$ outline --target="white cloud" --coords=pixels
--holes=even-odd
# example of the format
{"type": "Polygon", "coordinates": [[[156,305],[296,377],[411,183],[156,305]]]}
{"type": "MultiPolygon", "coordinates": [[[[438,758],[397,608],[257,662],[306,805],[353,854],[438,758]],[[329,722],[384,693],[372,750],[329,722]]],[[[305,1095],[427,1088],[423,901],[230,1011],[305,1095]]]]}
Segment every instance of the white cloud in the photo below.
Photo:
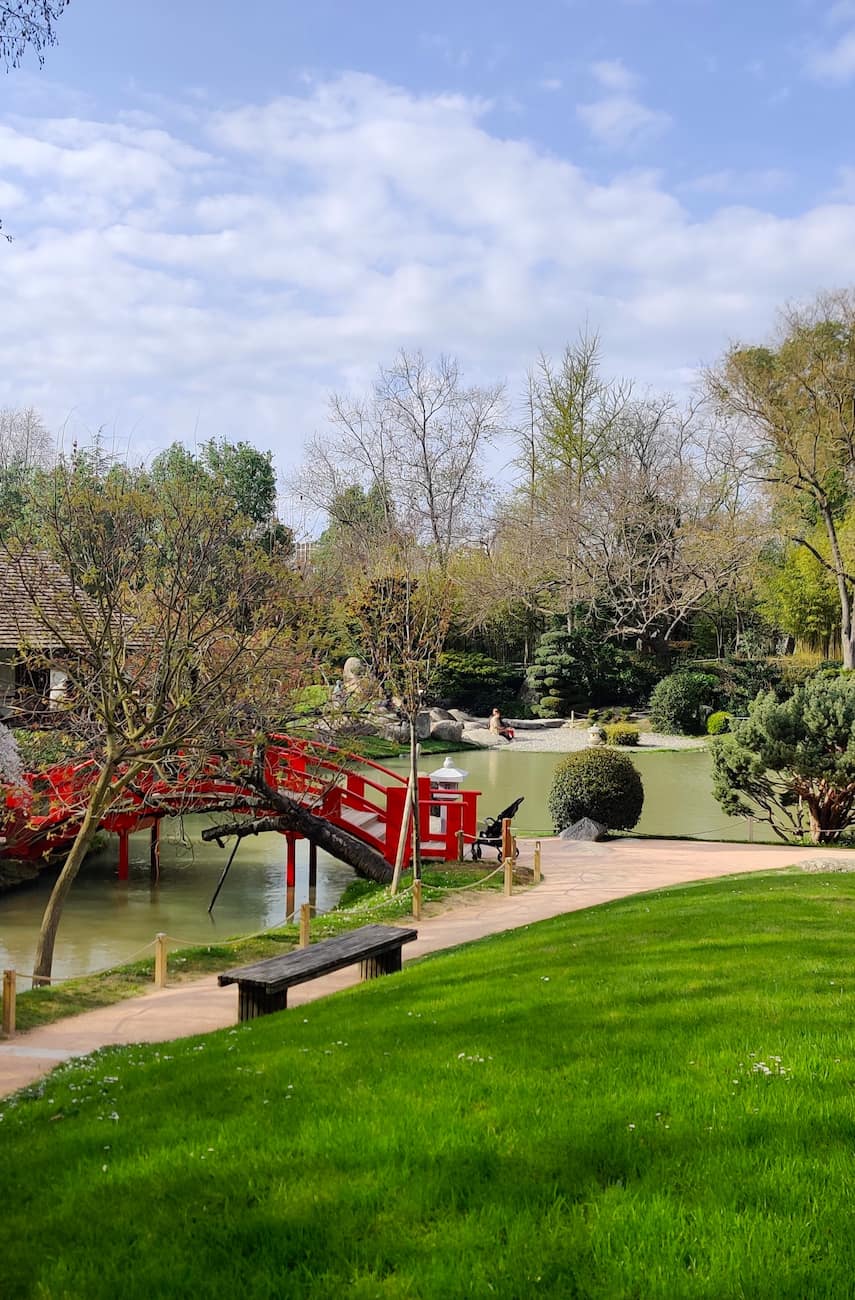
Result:
{"type": "Polygon", "coordinates": [[[592,72],[595,78],[604,89],[624,94],[631,93],[638,84],[638,77],[630,71],[620,59],[595,62],[592,66],[592,72]]]}
{"type": "Polygon", "coordinates": [[[855,0],[839,0],[827,11],[826,20],[828,27],[845,27],[844,31],[823,48],[813,48],[808,54],[806,61],[806,71],[815,79],[836,85],[844,84],[855,78],[855,0]]]}
{"type": "Polygon", "coordinates": [[[647,107],[636,94],[638,79],[620,59],[595,62],[590,71],[605,93],[603,97],[577,106],[577,115],[598,142],[608,148],[619,149],[638,144],[645,139],[659,134],[669,127],[671,119],[667,113],[647,107]]]}
{"type": "Polygon", "coordinates": [[[765,194],[779,192],[792,184],[793,174],[783,169],[769,168],[756,170],[741,171],[733,169],[725,169],[701,175],[679,186],[683,191],[725,196],[752,194],[765,194]]]}
{"type": "Polygon", "coordinates": [[[816,79],[836,83],[845,83],[855,77],[855,28],[843,34],[831,47],[814,52],[808,58],[808,70],[816,79]]]}
{"type": "MultiPolygon", "coordinates": [[[[298,458],[304,436],[323,421],[328,389],[367,381],[403,345],[458,354],[472,380],[507,376],[514,385],[540,350],[558,351],[586,318],[601,329],[610,366],[649,384],[683,384],[696,365],[713,360],[735,331],[748,338],[764,336],[778,303],[855,279],[855,204],[839,199],[782,219],[759,207],[728,206],[695,220],[657,173],[616,170],[603,181],[521,139],[498,138],[489,131],[488,104],[460,96],[412,94],[368,77],[352,75],[307,87],[302,94],[219,112],[201,109],[169,131],[162,119],[105,123],[79,118],[2,124],[4,175],[0,211],[17,238],[0,249],[1,405],[34,403],[56,428],[71,414],[71,431],[108,425],[140,452],[176,438],[230,434],[274,447],[283,466],[298,458]]],[[[724,172],[715,183],[726,197],[739,192],[736,173],[724,172]]]]}

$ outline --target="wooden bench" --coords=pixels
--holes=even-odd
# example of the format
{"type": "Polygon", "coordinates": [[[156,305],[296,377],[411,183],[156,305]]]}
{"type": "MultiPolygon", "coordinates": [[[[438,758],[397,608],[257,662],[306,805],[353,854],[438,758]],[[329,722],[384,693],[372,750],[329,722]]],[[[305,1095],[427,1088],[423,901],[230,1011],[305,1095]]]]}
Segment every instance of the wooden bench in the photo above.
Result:
{"type": "Polygon", "coordinates": [[[357,963],[361,964],[361,977],[366,979],[401,971],[403,944],[417,939],[416,929],[371,924],[336,938],[327,939],[310,946],[218,975],[220,986],[237,983],[239,992],[239,1018],[242,1022],[286,1008],[289,988],[357,963]]]}

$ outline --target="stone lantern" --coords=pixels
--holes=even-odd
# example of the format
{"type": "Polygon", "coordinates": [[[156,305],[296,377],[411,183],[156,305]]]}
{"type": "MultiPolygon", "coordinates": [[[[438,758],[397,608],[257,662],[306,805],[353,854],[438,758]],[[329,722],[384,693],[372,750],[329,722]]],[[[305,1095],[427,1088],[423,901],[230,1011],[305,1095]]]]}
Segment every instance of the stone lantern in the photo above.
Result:
{"type": "Polygon", "coordinates": [[[431,833],[442,836],[446,833],[447,819],[447,804],[452,801],[457,802],[460,797],[460,786],[467,776],[468,772],[455,767],[450,756],[446,756],[441,767],[429,774],[432,792],[442,792],[444,796],[443,803],[432,803],[430,807],[431,833]]]}

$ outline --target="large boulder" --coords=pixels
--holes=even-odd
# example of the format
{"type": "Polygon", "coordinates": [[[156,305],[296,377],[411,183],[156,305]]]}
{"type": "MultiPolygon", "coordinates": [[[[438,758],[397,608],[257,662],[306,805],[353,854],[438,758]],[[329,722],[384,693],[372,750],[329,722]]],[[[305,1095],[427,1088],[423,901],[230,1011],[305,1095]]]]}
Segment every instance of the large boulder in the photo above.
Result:
{"type": "Polygon", "coordinates": [[[404,745],[409,743],[410,736],[409,729],[409,725],[406,721],[394,720],[390,720],[382,725],[380,732],[383,738],[395,744],[404,745]]]}
{"type": "Polygon", "coordinates": [[[463,723],[452,719],[435,721],[432,725],[430,735],[431,739],[438,740],[448,743],[459,743],[463,737],[463,723]]]}
{"type": "Polygon", "coordinates": [[[342,669],[342,684],[346,695],[368,700],[376,698],[379,693],[379,684],[364,661],[355,656],[351,656],[345,662],[342,669]]]}
{"type": "Polygon", "coordinates": [[[559,838],[563,840],[586,841],[597,841],[603,839],[607,833],[607,827],[587,817],[583,817],[571,826],[567,827],[560,832],[559,838]]]}

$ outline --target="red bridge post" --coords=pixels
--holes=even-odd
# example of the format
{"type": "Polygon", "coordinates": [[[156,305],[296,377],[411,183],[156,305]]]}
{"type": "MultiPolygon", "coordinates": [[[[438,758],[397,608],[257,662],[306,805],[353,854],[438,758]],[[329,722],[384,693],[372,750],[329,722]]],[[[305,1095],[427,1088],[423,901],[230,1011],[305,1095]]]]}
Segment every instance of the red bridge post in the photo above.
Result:
{"type": "Polygon", "coordinates": [[[123,829],[118,832],[119,838],[118,873],[118,879],[126,882],[129,878],[129,835],[128,831],[123,829]]]}

